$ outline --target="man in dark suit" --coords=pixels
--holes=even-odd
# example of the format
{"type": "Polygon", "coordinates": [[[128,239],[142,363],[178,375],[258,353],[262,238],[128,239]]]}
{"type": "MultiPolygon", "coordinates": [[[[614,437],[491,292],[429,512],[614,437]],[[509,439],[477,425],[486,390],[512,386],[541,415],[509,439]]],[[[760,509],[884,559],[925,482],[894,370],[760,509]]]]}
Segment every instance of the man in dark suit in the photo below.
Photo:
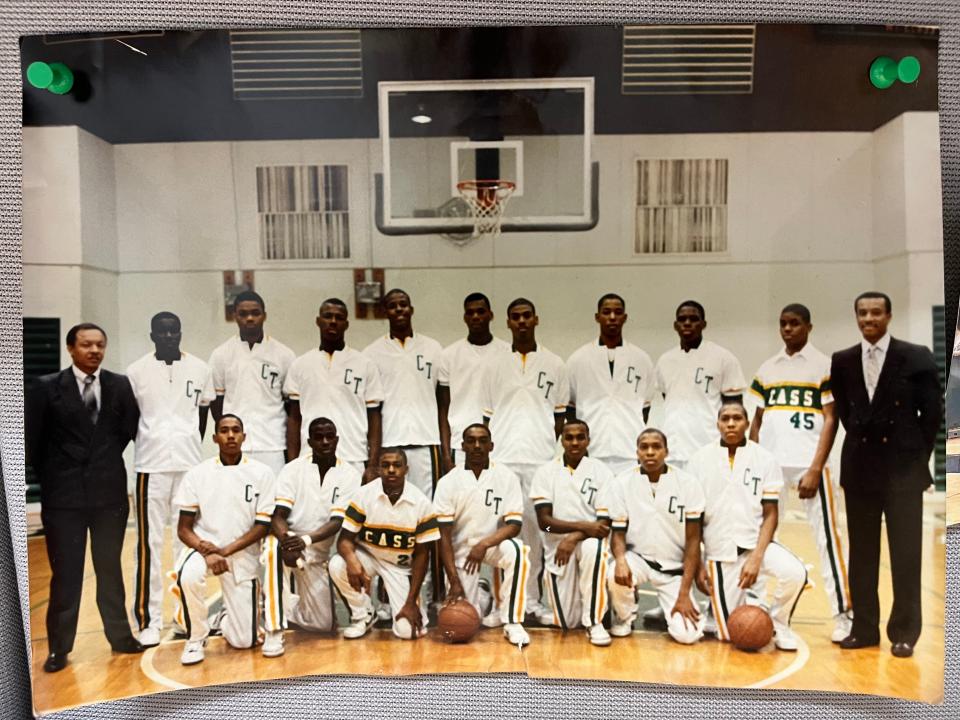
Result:
{"type": "Polygon", "coordinates": [[[878,593],[881,520],[885,516],[891,565],[894,602],[886,628],[894,657],[910,657],[921,630],[921,568],[923,492],[932,483],[928,464],[941,418],[942,394],[934,359],[928,348],[892,338],[887,332],[892,310],[889,297],[880,292],[865,292],[855,300],[856,319],[863,339],[859,344],[832,355],[831,384],[837,414],[846,432],[841,459],[841,484],[845,492],[850,550],[850,582],[854,618],[850,635],[839,644],[846,650],[879,645],[880,610],[878,593]]]}
{"type": "Polygon", "coordinates": [[[46,547],[52,573],[46,622],[49,653],[43,669],[52,673],[64,668],[76,634],[84,572],[86,537],[90,533],[92,558],[97,579],[96,599],[107,639],[115,652],[138,653],[144,648],[133,638],[125,607],[125,595],[120,559],[129,509],[123,451],[136,434],[139,412],[127,377],[100,369],[107,341],[104,331],[90,322],[71,327],[65,341],[73,362],[71,368],[39,378],[26,399],[26,459],[33,466],[41,486],[41,517],[46,537],[46,547]]]}

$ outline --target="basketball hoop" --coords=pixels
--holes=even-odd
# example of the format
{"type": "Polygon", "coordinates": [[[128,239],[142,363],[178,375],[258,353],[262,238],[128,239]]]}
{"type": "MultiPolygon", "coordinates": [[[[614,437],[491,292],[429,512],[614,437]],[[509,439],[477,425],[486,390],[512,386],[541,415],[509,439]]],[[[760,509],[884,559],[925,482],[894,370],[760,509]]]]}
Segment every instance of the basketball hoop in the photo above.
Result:
{"type": "Polygon", "coordinates": [[[507,202],[516,188],[516,183],[503,180],[470,180],[457,183],[457,187],[463,199],[469,206],[475,221],[474,237],[485,235],[493,237],[499,236],[502,218],[507,202]]]}

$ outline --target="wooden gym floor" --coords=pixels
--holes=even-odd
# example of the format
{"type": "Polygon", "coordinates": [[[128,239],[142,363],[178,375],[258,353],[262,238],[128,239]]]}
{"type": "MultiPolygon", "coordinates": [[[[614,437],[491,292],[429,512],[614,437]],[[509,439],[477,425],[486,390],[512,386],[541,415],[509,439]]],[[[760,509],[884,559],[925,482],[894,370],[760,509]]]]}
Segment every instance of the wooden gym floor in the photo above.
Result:
{"type": "MultiPolygon", "coordinates": [[[[885,636],[879,648],[843,652],[830,641],[832,619],[817,569],[809,574],[818,587],[803,592],[792,623],[802,642],[798,653],[779,652],[771,645],[756,653],[746,653],[708,637],[695,646],[679,646],[662,633],[638,628],[631,638],[616,639],[610,648],[591,647],[583,632],[530,628],[531,644],[521,651],[507,644],[499,630],[483,630],[470,644],[447,645],[433,633],[420,641],[400,641],[387,630],[374,630],[358,642],[293,630],[287,632],[285,656],[264,659],[259,649],[233,650],[219,637],[209,639],[204,663],[186,668],[178,662],[184,641],[170,638],[139,656],[113,654],[103,635],[94,600],[95,580],[88,556],[77,641],[66,670],[50,675],[41,671],[47,652],[44,621],[48,596],[49,570],[42,536],[28,540],[35,709],[42,713],[99,701],[203,685],[316,674],[399,675],[449,673],[525,673],[534,678],[603,679],[691,685],[820,690],[887,695],[933,703],[941,701],[943,689],[945,532],[943,495],[928,495],[925,502],[923,575],[923,633],[912,659],[893,659],[885,636]]],[[[791,500],[778,537],[808,563],[816,564],[817,554],[808,528],[791,500]]],[[[135,532],[129,529],[123,553],[129,595],[132,587],[135,532]]],[[[884,551],[880,588],[883,613],[890,609],[889,565],[884,551]]],[[[165,617],[172,615],[172,595],[165,598],[165,617]]],[[[652,608],[655,598],[642,591],[641,601],[652,608]]]]}
{"type": "MultiPolygon", "coordinates": [[[[960,522],[960,473],[948,473],[946,487],[946,521],[947,525],[951,525],[960,522]]],[[[946,452],[948,457],[960,455],[960,438],[949,438],[947,442],[946,452]]]]}

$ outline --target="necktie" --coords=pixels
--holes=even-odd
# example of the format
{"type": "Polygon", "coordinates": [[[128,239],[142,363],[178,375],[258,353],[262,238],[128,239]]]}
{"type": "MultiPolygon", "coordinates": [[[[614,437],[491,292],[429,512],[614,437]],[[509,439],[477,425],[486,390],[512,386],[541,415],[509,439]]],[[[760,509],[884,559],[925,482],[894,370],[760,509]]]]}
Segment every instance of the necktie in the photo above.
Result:
{"type": "Polygon", "coordinates": [[[872,401],[878,382],[880,372],[879,353],[879,349],[875,347],[870,347],[867,352],[866,376],[865,380],[869,399],[872,401]]]}
{"type": "Polygon", "coordinates": [[[83,403],[86,408],[91,421],[95,425],[98,419],[98,410],[97,401],[93,386],[93,383],[96,379],[94,375],[87,375],[84,379],[82,398],[83,403]]]}

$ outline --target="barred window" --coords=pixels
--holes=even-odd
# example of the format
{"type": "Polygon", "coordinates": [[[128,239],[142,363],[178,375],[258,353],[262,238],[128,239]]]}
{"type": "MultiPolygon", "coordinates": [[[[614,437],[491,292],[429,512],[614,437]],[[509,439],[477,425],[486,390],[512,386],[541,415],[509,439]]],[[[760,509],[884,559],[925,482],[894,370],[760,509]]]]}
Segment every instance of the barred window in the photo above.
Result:
{"type": "Polygon", "coordinates": [[[256,171],[260,252],[261,260],[277,260],[345,259],[350,257],[349,233],[348,170],[346,165],[310,165],[306,166],[280,166],[258,167],[256,171]]]}
{"type": "Polygon", "coordinates": [[[728,159],[639,159],[637,163],[635,254],[699,253],[720,252],[727,250],[727,193],[728,159]]]}

